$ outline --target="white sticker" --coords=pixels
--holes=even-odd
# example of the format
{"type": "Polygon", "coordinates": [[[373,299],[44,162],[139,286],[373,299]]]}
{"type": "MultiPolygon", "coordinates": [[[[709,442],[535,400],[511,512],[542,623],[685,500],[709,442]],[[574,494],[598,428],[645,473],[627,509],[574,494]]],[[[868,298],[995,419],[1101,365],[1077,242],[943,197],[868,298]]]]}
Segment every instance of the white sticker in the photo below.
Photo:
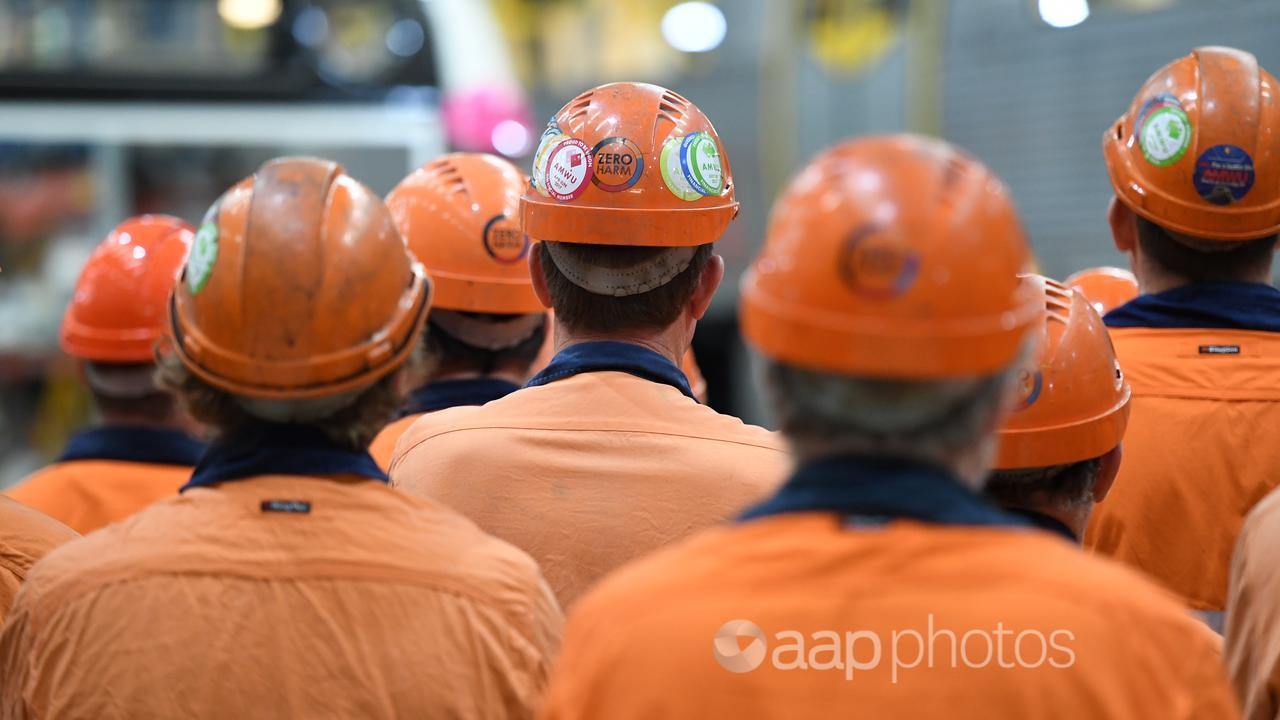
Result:
{"type": "Polygon", "coordinates": [[[1190,120],[1184,110],[1179,106],[1164,106],[1158,108],[1145,117],[1139,133],[1140,144],[1145,157],[1149,162],[1157,166],[1167,166],[1180,159],[1190,146],[1192,131],[1190,120]]]}
{"type": "Polygon", "coordinates": [[[544,196],[549,196],[546,187],[544,174],[548,151],[560,142],[568,137],[561,130],[553,117],[548,123],[541,136],[533,157],[533,163],[530,176],[533,187],[544,196]]]}
{"type": "Polygon", "coordinates": [[[199,294],[205,287],[218,257],[219,244],[215,205],[210,211],[195,235],[186,266],[186,280],[189,291],[193,295],[199,294]]]}
{"type": "Polygon", "coordinates": [[[686,201],[698,200],[702,195],[694,189],[685,175],[681,166],[680,158],[682,143],[682,138],[672,137],[665,142],[660,156],[660,171],[666,187],[677,197],[686,201]]]}
{"type": "Polygon", "coordinates": [[[669,138],[664,145],[660,157],[660,169],[665,184],[672,193],[683,200],[692,201],[702,197],[718,195],[724,188],[724,178],[720,155],[716,142],[710,134],[705,132],[697,132],[680,138],[669,138]]]}
{"type": "Polygon", "coordinates": [[[548,150],[544,173],[544,179],[550,196],[561,202],[575,200],[585,189],[592,176],[593,160],[589,146],[581,140],[574,138],[566,138],[548,150]]]}

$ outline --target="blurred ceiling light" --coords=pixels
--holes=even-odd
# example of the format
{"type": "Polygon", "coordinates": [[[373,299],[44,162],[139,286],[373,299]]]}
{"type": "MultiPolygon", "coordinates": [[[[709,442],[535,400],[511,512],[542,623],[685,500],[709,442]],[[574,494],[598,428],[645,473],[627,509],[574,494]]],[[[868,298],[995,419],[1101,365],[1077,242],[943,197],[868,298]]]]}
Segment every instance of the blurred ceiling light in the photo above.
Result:
{"type": "Polygon", "coordinates": [[[281,0],[218,0],[217,8],[219,16],[228,25],[238,29],[251,30],[265,28],[275,22],[281,14],[283,8],[281,0]]]}
{"type": "Polygon", "coordinates": [[[530,130],[521,122],[511,119],[506,119],[494,126],[491,135],[491,141],[494,148],[503,155],[510,157],[518,157],[524,154],[530,143],[530,130]]]}
{"type": "Polygon", "coordinates": [[[399,57],[409,57],[417,53],[424,46],[425,36],[422,26],[415,20],[406,18],[395,22],[388,30],[385,37],[385,43],[388,50],[399,57]]]}
{"type": "Polygon", "coordinates": [[[1076,26],[1083,22],[1089,17],[1090,11],[1088,0],[1038,0],[1038,8],[1040,16],[1045,23],[1056,28],[1066,28],[1076,26]]]}
{"type": "Polygon", "coordinates": [[[708,52],[718,47],[724,40],[727,30],[727,23],[723,12],[716,6],[708,2],[681,2],[673,6],[665,13],[661,21],[661,32],[664,39],[671,47],[681,52],[692,53],[708,52]]]}
{"type": "Polygon", "coordinates": [[[323,43],[329,32],[328,16],[321,7],[311,6],[302,10],[296,17],[292,26],[292,35],[298,43],[306,47],[316,47],[323,43]]]}

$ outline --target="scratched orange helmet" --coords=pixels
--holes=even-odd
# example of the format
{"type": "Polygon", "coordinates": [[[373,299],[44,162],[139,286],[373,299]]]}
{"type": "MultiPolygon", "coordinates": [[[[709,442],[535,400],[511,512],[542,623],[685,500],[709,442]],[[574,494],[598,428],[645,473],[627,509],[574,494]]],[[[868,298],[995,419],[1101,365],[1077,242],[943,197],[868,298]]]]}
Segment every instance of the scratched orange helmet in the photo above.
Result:
{"type": "Polygon", "coordinates": [[[297,399],[326,397],[363,389],[399,366],[412,350],[427,313],[430,292],[424,269],[409,255],[382,200],[330,161],[307,158],[282,158],[267,162],[252,176],[233,186],[210,208],[193,241],[192,250],[171,304],[171,326],[176,352],[188,369],[208,383],[232,394],[260,399],[297,399]]]}
{"type": "Polygon", "coordinates": [[[717,241],[738,211],[730,168],[718,136],[707,117],[687,99],[665,88],[643,83],[613,83],[592,89],[571,100],[549,122],[535,151],[530,184],[521,201],[522,226],[531,239],[590,244],[667,247],[697,246],[717,241]]]}
{"type": "Polygon", "coordinates": [[[1090,302],[1100,315],[1128,302],[1139,295],[1139,288],[1137,280],[1133,273],[1127,270],[1113,267],[1097,267],[1080,271],[1068,277],[1063,283],[1067,286],[1079,291],[1090,302]]]}
{"type": "Polygon", "coordinates": [[[1280,233],[1280,106],[1276,78],[1259,67],[1254,55],[1228,47],[1202,47],[1158,70],[1142,87],[1129,109],[1103,136],[1103,150],[1111,182],[1117,197],[1135,213],[1168,230],[1199,238],[1238,242],[1280,233]]]}
{"type": "Polygon", "coordinates": [[[999,433],[1000,445],[995,468],[1002,469],[1049,467],[1098,458],[1121,444],[1129,413],[1130,389],[1121,370],[1108,333],[1098,313],[1082,295],[1048,278],[1030,275],[1029,280],[1039,287],[1043,300],[1043,341],[1038,359],[1022,372],[1019,405],[1006,419],[999,433]]]}
{"type": "Polygon", "coordinates": [[[523,314],[544,311],[534,292],[525,258],[531,244],[518,225],[519,200],[528,178],[510,163],[488,154],[454,153],[429,162],[399,183],[385,200],[398,229],[414,255],[424,266],[434,286],[433,308],[493,314],[523,314]]]}
{"type": "Polygon", "coordinates": [[[60,335],[61,347],[71,356],[96,362],[145,363],[152,360],[156,341],[163,337],[168,299],[186,257],[195,229],[183,220],[165,215],[144,215],[126,220],[116,227],[95,250],[82,270],[71,302],[64,315],[60,335]]]}
{"type": "Polygon", "coordinates": [[[941,141],[906,134],[851,140],[824,151],[794,178],[775,204],[763,249],[742,283],[741,316],[745,337],[764,355],[793,366],[853,376],[928,380],[993,374],[1013,364],[1039,313],[1042,299],[1038,290],[1017,278],[1031,263],[1026,238],[1006,187],[978,161],[941,141]]]}

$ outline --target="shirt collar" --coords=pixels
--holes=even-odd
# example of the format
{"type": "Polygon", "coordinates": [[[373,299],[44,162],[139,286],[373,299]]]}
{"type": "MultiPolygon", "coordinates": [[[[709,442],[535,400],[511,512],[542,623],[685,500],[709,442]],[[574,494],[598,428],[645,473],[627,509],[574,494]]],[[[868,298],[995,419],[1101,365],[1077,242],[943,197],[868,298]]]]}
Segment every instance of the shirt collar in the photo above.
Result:
{"type": "Polygon", "coordinates": [[[456,406],[473,406],[482,405],[505,396],[519,389],[519,385],[505,380],[489,377],[442,380],[429,383],[412,392],[403,416],[432,412],[456,406]]]}
{"type": "Polygon", "coordinates": [[[647,380],[672,386],[696,402],[688,381],[681,369],[668,359],[656,352],[637,344],[615,341],[595,341],[574,344],[562,349],[543,370],[528,381],[526,387],[540,386],[581,373],[607,371],[624,372],[647,380]]]}
{"type": "Polygon", "coordinates": [[[1208,282],[1185,285],[1159,293],[1140,296],[1106,314],[1104,319],[1106,326],[1114,328],[1209,329],[1226,329],[1280,332],[1280,291],[1270,285],[1254,283],[1208,282]]]}
{"type": "Polygon", "coordinates": [[[1011,508],[1006,511],[1024,519],[1034,526],[1049,532],[1059,534],[1074,544],[1079,544],[1080,540],[1071,528],[1056,518],[1039,512],[1021,509],[1011,508]]]}
{"type": "Polygon", "coordinates": [[[934,524],[1027,527],[1027,522],[998,508],[981,496],[965,487],[958,478],[942,468],[900,459],[842,456],[803,463],[772,498],[746,512],[741,519],[750,520],[792,512],[834,512],[846,517],[855,524],[880,524],[897,519],[911,519],[934,524]]]}
{"type": "Polygon", "coordinates": [[[215,442],[204,455],[188,483],[180,491],[224,482],[266,475],[328,476],[357,476],[388,483],[388,478],[367,451],[340,447],[317,429],[301,425],[267,424],[258,427],[254,434],[238,434],[215,442]]]}
{"type": "Polygon", "coordinates": [[[113,425],[84,430],[72,436],[57,461],[62,462],[81,460],[102,460],[180,466],[195,466],[205,450],[205,444],[179,430],[137,425],[113,425]]]}

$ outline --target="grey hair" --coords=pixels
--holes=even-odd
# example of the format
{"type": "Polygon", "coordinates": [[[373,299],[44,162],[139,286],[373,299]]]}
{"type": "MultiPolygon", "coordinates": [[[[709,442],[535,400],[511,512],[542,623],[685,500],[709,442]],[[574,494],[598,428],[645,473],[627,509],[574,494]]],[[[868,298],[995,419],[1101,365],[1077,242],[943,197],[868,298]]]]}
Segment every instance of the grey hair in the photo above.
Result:
{"type": "Polygon", "coordinates": [[[862,454],[904,458],[952,467],[959,458],[989,444],[1011,393],[1021,362],[991,376],[927,382],[873,378],[860,378],[802,369],[770,361],[766,370],[766,384],[780,427],[802,459],[820,454],[862,454]]]}

